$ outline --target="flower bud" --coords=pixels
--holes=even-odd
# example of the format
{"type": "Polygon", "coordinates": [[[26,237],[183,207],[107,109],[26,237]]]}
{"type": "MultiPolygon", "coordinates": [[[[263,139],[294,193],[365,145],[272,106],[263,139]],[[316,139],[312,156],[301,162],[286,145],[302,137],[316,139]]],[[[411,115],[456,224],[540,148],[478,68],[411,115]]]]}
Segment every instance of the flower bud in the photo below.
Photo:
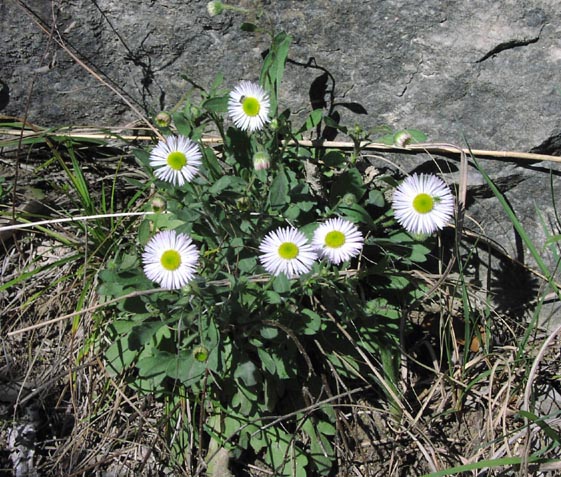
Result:
{"type": "Polygon", "coordinates": [[[166,112],[162,112],[158,113],[155,119],[157,126],[162,128],[167,127],[171,124],[172,119],[170,114],[166,112]]]}
{"type": "Polygon", "coordinates": [[[151,205],[153,212],[157,213],[161,213],[165,211],[166,207],[166,202],[162,197],[156,196],[152,201],[151,205]]]}
{"type": "Polygon", "coordinates": [[[396,146],[402,148],[406,146],[412,141],[412,137],[411,134],[406,131],[398,131],[394,136],[393,141],[396,146]]]}
{"type": "Polygon", "coordinates": [[[218,1],[209,1],[207,5],[207,10],[210,16],[213,17],[218,15],[222,13],[224,9],[224,5],[222,2],[218,1]]]}
{"type": "Polygon", "coordinates": [[[348,193],[344,195],[342,199],[342,203],[346,206],[349,207],[353,205],[357,202],[356,196],[352,193],[348,193]]]}
{"type": "Polygon", "coordinates": [[[247,197],[241,197],[236,200],[236,206],[240,212],[246,212],[250,209],[251,205],[251,200],[247,197]]]}
{"type": "Polygon", "coordinates": [[[196,361],[203,363],[207,361],[209,355],[209,351],[206,347],[202,346],[198,346],[193,349],[193,357],[194,357],[196,361]]]}
{"type": "Polygon", "coordinates": [[[194,118],[198,118],[202,113],[202,112],[201,108],[195,105],[191,105],[189,111],[193,119],[194,118]]]}
{"type": "Polygon", "coordinates": [[[265,170],[269,168],[270,166],[270,158],[269,154],[265,151],[259,151],[254,154],[253,159],[253,163],[255,170],[265,170]]]}
{"type": "Polygon", "coordinates": [[[272,118],[269,124],[269,126],[272,131],[276,131],[279,130],[280,126],[280,123],[278,119],[276,118],[272,118]]]}

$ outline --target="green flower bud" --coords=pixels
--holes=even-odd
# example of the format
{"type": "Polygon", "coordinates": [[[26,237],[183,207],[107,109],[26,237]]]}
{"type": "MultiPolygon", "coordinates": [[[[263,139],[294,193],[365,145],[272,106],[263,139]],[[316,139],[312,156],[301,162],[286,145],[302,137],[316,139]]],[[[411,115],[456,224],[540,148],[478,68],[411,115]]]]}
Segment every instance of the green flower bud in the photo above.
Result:
{"type": "Polygon", "coordinates": [[[152,204],[151,204],[153,212],[157,213],[161,213],[165,211],[166,209],[166,201],[161,197],[157,196],[152,200],[152,204]]]}
{"type": "Polygon", "coordinates": [[[224,5],[222,2],[218,1],[209,1],[207,5],[207,10],[210,16],[213,17],[218,15],[222,13],[224,9],[224,5]]]}
{"type": "Polygon", "coordinates": [[[269,168],[270,166],[270,158],[269,154],[265,151],[259,151],[254,154],[253,158],[253,162],[255,170],[265,170],[269,168]]]}
{"type": "Polygon", "coordinates": [[[398,147],[404,147],[410,143],[412,139],[412,138],[411,134],[405,131],[399,131],[394,135],[393,140],[394,144],[398,147]]]}
{"type": "Polygon", "coordinates": [[[357,202],[356,196],[352,193],[348,193],[343,196],[342,201],[343,205],[349,207],[353,205],[357,202]]]}
{"type": "Polygon", "coordinates": [[[172,119],[170,114],[166,112],[162,112],[158,113],[155,119],[157,126],[162,128],[167,127],[171,124],[172,119]]]}
{"type": "Polygon", "coordinates": [[[272,118],[269,124],[270,129],[273,131],[277,131],[280,127],[280,123],[278,119],[276,118],[272,118]]]}
{"type": "Polygon", "coordinates": [[[239,211],[244,212],[248,211],[250,209],[251,205],[251,200],[247,197],[241,197],[236,200],[236,205],[239,211]]]}
{"type": "Polygon", "coordinates": [[[201,109],[197,106],[195,105],[191,105],[190,108],[190,113],[193,118],[198,118],[201,114],[202,113],[201,109]]]}
{"type": "Polygon", "coordinates": [[[199,362],[203,363],[207,361],[209,355],[209,351],[206,347],[202,346],[198,346],[194,348],[192,353],[194,358],[199,362]]]}

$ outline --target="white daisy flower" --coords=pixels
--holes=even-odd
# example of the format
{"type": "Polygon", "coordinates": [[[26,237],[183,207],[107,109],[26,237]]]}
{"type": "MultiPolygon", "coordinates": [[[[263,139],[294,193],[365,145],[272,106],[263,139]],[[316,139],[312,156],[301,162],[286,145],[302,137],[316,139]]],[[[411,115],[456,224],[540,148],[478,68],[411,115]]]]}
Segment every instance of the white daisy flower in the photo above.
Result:
{"type": "Polygon", "coordinates": [[[228,113],[234,122],[235,126],[245,131],[248,130],[251,132],[262,129],[270,120],[268,116],[270,107],[270,101],[269,96],[261,86],[255,83],[248,81],[242,81],[230,92],[228,106],[228,113]]]}
{"type": "Polygon", "coordinates": [[[339,218],[328,219],[315,230],[312,242],[313,247],[318,253],[320,257],[325,258],[330,262],[337,265],[359,254],[362,248],[364,240],[362,234],[358,229],[356,225],[346,220],[339,218]]]}
{"type": "Polygon", "coordinates": [[[194,278],[199,255],[197,247],[193,244],[192,240],[188,235],[180,233],[178,235],[174,230],[158,232],[148,243],[142,255],[143,266],[144,272],[149,279],[159,284],[162,288],[169,289],[180,289],[194,278]]]}
{"type": "Polygon", "coordinates": [[[151,152],[150,157],[150,165],[155,168],[154,174],[161,180],[180,186],[192,180],[196,174],[201,164],[202,154],[198,145],[185,136],[170,136],[164,141],[160,141],[151,152]]]}
{"type": "Polygon", "coordinates": [[[430,234],[443,228],[453,215],[454,211],[454,197],[445,182],[436,176],[427,174],[414,174],[405,179],[395,190],[393,196],[393,205],[394,215],[399,223],[410,233],[423,234],[430,234]]]}
{"type": "Polygon", "coordinates": [[[276,276],[283,273],[289,278],[294,278],[310,271],[314,261],[317,257],[312,247],[308,242],[304,234],[292,227],[285,227],[269,233],[260,244],[259,249],[262,253],[260,260],[264,268],[271,274],[276,276]]]}

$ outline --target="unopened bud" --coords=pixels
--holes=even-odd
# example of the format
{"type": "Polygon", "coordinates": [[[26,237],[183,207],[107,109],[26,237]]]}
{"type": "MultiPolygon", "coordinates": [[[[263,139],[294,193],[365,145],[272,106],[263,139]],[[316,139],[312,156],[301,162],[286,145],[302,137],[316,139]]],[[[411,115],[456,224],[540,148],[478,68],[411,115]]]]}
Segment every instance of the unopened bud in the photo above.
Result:
{"type": "Polygon", "coordinates": [[[400,131],[395,134],[393,139],[394,143],[397,147],[404,147],[409,144],[412,140],[412,138],[411,134],[405,131],[400,131]]]}
{"type": "Polygon", "coordinates": [[[236,200],[236,205],[239,211],[244,212],[248,211],[250,209],[251,205],[251,200],[247,197],[241,197],[236,200]]]}
{"type": "Polygon", "coordinates": [[[201,114],[202,113],[201,108],[195,105],[191,105],[189,110],[192,117],[194,118],[198,118],[201,114]]]}
{"type": "Polygon", "coordinates": [[[208,359],[209,351],[206,347],[202,346],[198,346],[193,349],[193,357],[194,357],[196,361],[203,363],[207,361],[208,359]]]}
{"type": "Polygon", "coordinates": [[[156,197],[152,200],[152,204],[151,204],[153,212],[157,213],[161,213],[165,211],[166,207],[166,201],[161,197],[156,197]]]}
{"type": "Polygon", "coordinates": [[[269,168],[270,166],[270,158],[269,154],[265,151],[259,151],[254,154],[253,159],[253,163],[255,170],[265,170],[269,168]]]}
{"type": "Polygon", "coordinates": [[[170,114],[166,112],[162,112],[158,113],[155,119],[157,126],[162,128],[167,127],[171,124],[172,119],[170,114]]]}
{"type": "Polygon", "coordinates": [[[270,129],[273,131],[277,131],[280,127],[280,123],[278,119],[276,118],[272,118],[269,124],[270,129]]]}
{"type": "Polygon", "coordinates": [[[207,10],[209,14],[211,17],[216,16],[222,13],[224,9],[224,5],[222,2],[218,1],[209,1],[207,5],[207,10]]]}
{"type": "Polygon", "coordinates": [[[349,207],[353,205],[357,202],[356,197],[353,193],[348,193],[344,195],[342,199],[342,203],[346,206],[349,207]]]}

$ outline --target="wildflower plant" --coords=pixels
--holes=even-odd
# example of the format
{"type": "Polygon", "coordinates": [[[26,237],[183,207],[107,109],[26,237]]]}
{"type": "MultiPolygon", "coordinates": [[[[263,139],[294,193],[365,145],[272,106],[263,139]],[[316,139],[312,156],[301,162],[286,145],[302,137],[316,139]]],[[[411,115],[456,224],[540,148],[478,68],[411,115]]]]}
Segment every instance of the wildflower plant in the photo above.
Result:
{"type": "Polygon", "coordinates": [[[199,447],[196,455],[206,455],[207,475],[221,475],[213,466],[213,458],[220,448],[236,459],[256,454],[278,475],[292,475],[292,468],[300,469],[298,475],[330,475],[336,464],[336,417],[346,398],[337,389],[375,385],[395,419],[400,414],[398,373],[400,350],[400,308],[423,294],[423,284],[414,282],[409,270],[425,260],[431,248],[400,227],[386,199],[396,182],[389,176],[373,183],[365,181],[354,150],[352,160],[346,151],[302,146],[299,142],[325,124],[322,109],[312,110],[302,123],[293,124],[292,113],[279,104],[279,91],[291,38],[283,32],[274,37],[258,79],[225,89],[221,75],[208,90],[199,88],[160,130],[167,139],[135,155],[150,176],[159,201],[159,213],[148,215],[139,226],[137,240],[121,250],[101,276],[100,294],[110,299],[123,297],[109,319],[105,335],[105,357],[109,370],[124,377],[132,390],[151,394],[168,405],[174,463],[186,467],[191,443],[199,447]],[[212,147],[200,140],[208,133],[220,134],[220,146],[212,147]],[[188,407],[190,411],[181,417],[176,410],[188,407]],[[307,163],[317,171],[311,178],[307,163]]]}

